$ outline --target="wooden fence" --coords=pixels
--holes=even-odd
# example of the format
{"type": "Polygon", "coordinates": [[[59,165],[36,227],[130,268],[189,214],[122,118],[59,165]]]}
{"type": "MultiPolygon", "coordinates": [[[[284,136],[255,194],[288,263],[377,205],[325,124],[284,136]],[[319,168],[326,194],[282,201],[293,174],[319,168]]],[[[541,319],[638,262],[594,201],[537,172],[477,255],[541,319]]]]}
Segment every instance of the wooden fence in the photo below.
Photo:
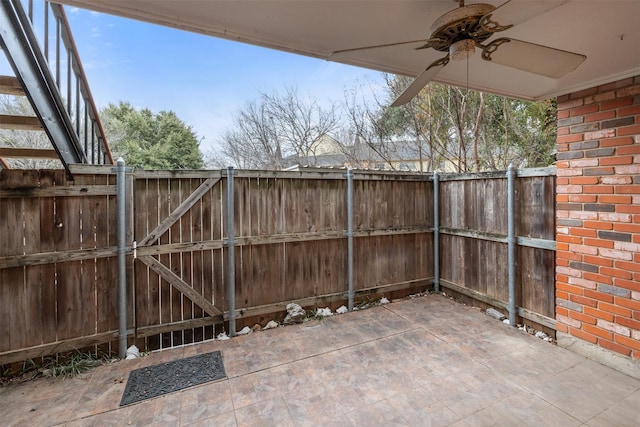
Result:
{"type": "MultiPolygon", "coordinates": [[[[69,181],[63,171],[0,171],[0,337],[0,364],[98,345],[110,352],[117,343],[116,185],[114,171],[108,167],[81,167],[74,171],[75,181],[69,181]]],[[[128,324],[130,341],[152,349],[212,338],[228,316],[227,171],[165,172],[136,172],[127,174],[127,230],[128,324]]],[[[234,178],[235,313],[239,327],[282,317],[286,303],[295,301],[304,306],[343,305],[348,287],[347,182],[344,172],[293,172],[235,171],[234,178]]],[[[353,173],[353,285],[357,300],[381,295],[396,296],[430,288],[433,282],[433,184],[431,175],[401,175],[390,173],[353,173]]],[[[441,286],[501,308],[505,305],[505,174],[479,176],[443,176],[440,189],[441,286]]],[[[552,324],[554,250],[530,247],[554,236],[554,176],[539,176],[520,176],[518,184],[520,314],[552,324]]]]}

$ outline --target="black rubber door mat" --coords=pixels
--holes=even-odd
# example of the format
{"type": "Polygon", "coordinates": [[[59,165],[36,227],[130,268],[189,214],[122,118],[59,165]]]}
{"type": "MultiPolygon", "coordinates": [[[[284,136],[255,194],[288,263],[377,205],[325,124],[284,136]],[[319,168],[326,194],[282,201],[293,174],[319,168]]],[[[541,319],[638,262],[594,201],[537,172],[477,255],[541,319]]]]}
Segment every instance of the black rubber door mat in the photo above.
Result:
{"type": "Polygon", "coordinates": [[[226,377],[221,355],[219,351],[213,352],[152,366],[141,368],[131,371],[119,406],[124,406],[194,386],[226,377]]]}

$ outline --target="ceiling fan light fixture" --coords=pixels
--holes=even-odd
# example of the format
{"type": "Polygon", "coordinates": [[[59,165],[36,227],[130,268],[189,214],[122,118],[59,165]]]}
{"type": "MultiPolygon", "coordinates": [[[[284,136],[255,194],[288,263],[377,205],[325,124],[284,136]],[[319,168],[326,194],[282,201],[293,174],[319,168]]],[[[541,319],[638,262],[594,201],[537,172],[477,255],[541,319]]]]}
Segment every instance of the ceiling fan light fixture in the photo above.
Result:
{"type": "Polygon", "coordinates": [[[465,60],[469,58],[474,55],[475,51],[475,41],[472,39],[464,39],[456,42],[451,45],[449,49],[449,55],[452,60],[458,61],[465,60]]]}

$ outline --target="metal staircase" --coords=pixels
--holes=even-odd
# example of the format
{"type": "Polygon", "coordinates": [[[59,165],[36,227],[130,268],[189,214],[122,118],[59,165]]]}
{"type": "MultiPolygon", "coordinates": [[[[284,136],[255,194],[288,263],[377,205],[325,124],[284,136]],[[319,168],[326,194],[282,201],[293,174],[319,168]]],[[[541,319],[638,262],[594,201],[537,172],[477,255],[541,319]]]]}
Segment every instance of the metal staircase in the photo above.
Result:
{"type": "Polygon", "coordinates": [[[63,7],[55,3],[36,1],[0,0],[0,46],[15,75],[0,75],[0,95],[27,96],[35,115],[0,115],[0,129],[32,131],[43,130],[51,143],[51,147],[30,148],[15,146],[0,146],[0,168],[9,167],[8,158],[22,158],[59,159],[70,175],[70,164],[113,164],[113,159],[89,87],[63,7]]]}

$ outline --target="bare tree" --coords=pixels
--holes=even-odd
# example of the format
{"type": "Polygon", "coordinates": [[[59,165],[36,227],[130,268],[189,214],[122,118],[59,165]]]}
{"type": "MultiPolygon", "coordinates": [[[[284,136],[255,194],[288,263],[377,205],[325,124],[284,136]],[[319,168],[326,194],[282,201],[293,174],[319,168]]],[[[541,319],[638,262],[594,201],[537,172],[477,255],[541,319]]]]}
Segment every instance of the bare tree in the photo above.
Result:
{"type": "Polygon", "coordinates": [[[211,155],[213,162],[218,164],[226,162],[242,168],[282,169],[293,163],[315,166],[317,144],[325,137],[337,129],[337,119],[336,108],[333,104],[323,109],[315,99],[302,98],[295,89],[287,88],[283,94],[261,94],[260,100],[249,103],[238,114],[234,121],[232,129],[228,130],[222,138],[220,151],[211,155]]]}

